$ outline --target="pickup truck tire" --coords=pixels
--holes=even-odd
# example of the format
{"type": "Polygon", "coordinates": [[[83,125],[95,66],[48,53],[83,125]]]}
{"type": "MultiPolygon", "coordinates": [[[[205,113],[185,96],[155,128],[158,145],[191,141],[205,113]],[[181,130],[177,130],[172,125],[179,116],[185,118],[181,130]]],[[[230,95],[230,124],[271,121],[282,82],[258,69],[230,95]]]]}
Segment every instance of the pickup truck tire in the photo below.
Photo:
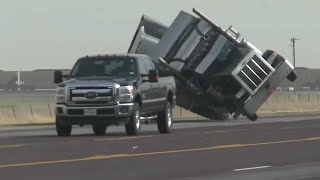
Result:
{"type": "Polygon", "coordinates": [[[102,136],[106,134],[106,132],[107,126],[102,124],[93,124],[92,127],[94,134],[94,135],[98,136],[102,136]]]}
{"type": "Polygon", "coordinates": [[[60,122],[64,119],[57,117],[56,118],[56,124],[55,122],[56,127],[56,131],[59,137],[60,136],[70,136],[71,134],[72,129],[72,125],[69,125],[63,124],[60,122]]]}
{"type": "Polygon", "coordinates": [[[141,115],[140,106],[138,102],[135,102],[134,104],[133,113],[129,120],[129,121],[125,126],[126,131],[127,135],[134,136],[134,135],[138,135],[140,131],[141,125],[141,121],[140,119],[141,115]]]}
{"type": "Polygon", "coordinates": [[[167,104],[165,110],[159,113],[158,114],[157,124],[159,133],[170,133],[172,125],[172,106],[170,102],[167,102],[167,104]]]}

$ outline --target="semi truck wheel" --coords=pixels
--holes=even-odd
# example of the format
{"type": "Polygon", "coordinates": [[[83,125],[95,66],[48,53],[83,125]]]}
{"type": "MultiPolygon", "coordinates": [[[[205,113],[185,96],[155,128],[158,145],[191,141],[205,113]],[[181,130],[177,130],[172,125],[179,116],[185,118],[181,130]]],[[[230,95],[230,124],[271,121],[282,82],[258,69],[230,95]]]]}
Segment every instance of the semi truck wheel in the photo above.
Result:
{"type": "Polygon", "coordinates": [[[262,57],[266,60],[275,52],[271,50],[267,50],[263,53],[262,57]]]}
{"type": "Polygon", "coordinates": [[[138,135],[140,131],[141,123],[140,116],[141,118],[140,106],[138,102],[135,102],[134,105],[133,115],[130,117],[129,121],[125,126],[126,131],[127,135],[132,135],[130,136],[137,135],[138,135]]]}
{"type": "Polygon", "coordinates": [[[294,82],[297,78],[297,76],[293,70],[292,73],[291,71],[287,77],[288,80],[292,82],[294,82]]]}
{"type": "Polygon", "coordinates": [[[258,118],[257,114],[253,114],[252,116],[248,115],[247,116],[248,119],[252,121],[256,121],[258,118]]]}
{"type": "Polygon", "coordinates": [[[55,121],[56,127],[56,131],[59,137],[60,136],[70,136],[71,134],[72,129],[72,125],[67,125],[60,122],[64,119],[57,117],[56,118],[56,123],[55,121]]]}
{"type": "MultiPolygon", "coordinates": [[[[272,68],[273,66],[274,68],[279,64],[284,61],[285,61],[285,57],[284,59],[281,55],[277,54],[277,56],[275,60],[272,64],[272,68]]],[[[297,74],[296,76],[295,72],[292,71],[292,72],[288,74],[287,79],[292,82],[294,82],[297,78],[297,74]]],[[[262,57],[267,60],[272,54],[272,53],[276,53],[275,52],[271,50],[267,50],[263,53],[262,57]]]]}
{"type": "Polygon", "coordinates": [[[93,124],[92,127],[94,134],[94,135],[98,136],[102,136],[106,134],[106,132],[107,126],[102,124],[93,124]]]}
{"type": "Polygon", "coordinates": [[[172,106],[170,102],[167,102],[167,104],[165,110],[159,113],[158,114],[157,125],[159,133],[170,133],[172,125],[172,106]]]}
{"type": "Polygon", "coordinates": [[[214,119],[221,121],[224,121],[229,119],[229,113],[219,113],[217,114],[216,114],[214,119]]]}
{"type": "Polygon", "coordinates": [[[277,55],[275,59],[271,65],[274,69],[275,68],[281,63],[286,60],[280,55],[274,51],[270,50],[267,50],[263,53],[262,57],[266,60],[274,53],[278,54],[277,55]]]}

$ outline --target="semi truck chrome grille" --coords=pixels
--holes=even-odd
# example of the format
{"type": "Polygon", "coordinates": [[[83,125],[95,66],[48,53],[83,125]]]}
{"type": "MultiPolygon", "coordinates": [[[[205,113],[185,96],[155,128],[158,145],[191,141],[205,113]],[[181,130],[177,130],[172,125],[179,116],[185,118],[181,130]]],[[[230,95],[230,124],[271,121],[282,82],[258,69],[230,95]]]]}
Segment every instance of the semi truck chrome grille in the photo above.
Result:
{"type": "Polygon", "coordinates": [[[69,91],[70,95],[70,99],[69,99],[71,103],[82,104],[108,104],[113,102],[114,98],[113,99],[114,89],[111,87],[104,87],[98,86],[100,87],[78,87],[70,88],[69,91]]]}
{"type": "Polygon", "coordinates": [[[252,94],[254,94],[267,80],[275,70],[274,69],[271,65],[269,65],[267,61],[262,58],[258,57],[257,55],[253,55],[247,62],[240,67],[239,67],[233,72],[233,76],[238,80],[243,87],[244,88],[252,94]]]}

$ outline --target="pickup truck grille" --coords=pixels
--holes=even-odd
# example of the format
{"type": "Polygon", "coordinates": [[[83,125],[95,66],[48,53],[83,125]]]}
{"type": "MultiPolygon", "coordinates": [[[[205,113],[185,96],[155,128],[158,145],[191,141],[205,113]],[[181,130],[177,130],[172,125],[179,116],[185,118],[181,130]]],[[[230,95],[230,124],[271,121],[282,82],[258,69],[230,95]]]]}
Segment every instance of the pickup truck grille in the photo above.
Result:
{"type": "MultiPolygon", "coordinates": [[[[114,114],[115,110],[113,109],[105,109],[101,108],[103,109],[97,109],[97,115],[108,115],[112,114],[110,115],[114,114]]],[[[82,109],[70,109],[67,111],[69,115],[84,115],[84,110],[82,109]]]]}
{"type": "Polygon", "coordinates": [[[70,103],[81,104],[110,104],[114,102],[114,89],[111,87],[104,87],[98,86],[100,87],[78,87],[70,88],[69,91],[69,95],[70,93],[69,99],[70,103]]]}
{"type": "Polygon", "coordinates": [[[274,69],[269,65],[266,64],[269,63],[255,55],[246,63],[246,65],[242,67],[239,72],[235,75],[236,77],[240,82],[243,86],[245,88],[252,94],[254,94],[262,85],[269,77],[274,71],[274,69]]]}

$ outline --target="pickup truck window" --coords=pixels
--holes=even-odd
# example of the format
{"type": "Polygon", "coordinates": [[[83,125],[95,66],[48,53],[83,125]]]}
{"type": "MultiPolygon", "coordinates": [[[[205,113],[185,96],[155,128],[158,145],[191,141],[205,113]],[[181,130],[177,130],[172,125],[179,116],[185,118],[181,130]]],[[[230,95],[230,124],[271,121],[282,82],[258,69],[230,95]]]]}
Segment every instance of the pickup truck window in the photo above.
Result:
{"type": "Polygon", "coordinates": [[[141,59],[139,59],[138,62],[139,70],[140,74],[142,74],[147,75],[148,73],[147,68],[143,60],[141,59]]]}
{"type": "Polygon", "coordinates": [[[149,70],[155,69],[150,59],[144,58],[143,59],[145,66],[146,64],[147,72],[149,72],[149,70]]]}
{"type": "Polygon", "coordinates": [[[136,61],[135,59],[119,58],[87,58],[85,59],[80,59],[75,65],[71,72],[71,77],[80,77],[101,76],[106,76],[125,77],[132,77],[137,76],[137,68],[136,61]]]}

